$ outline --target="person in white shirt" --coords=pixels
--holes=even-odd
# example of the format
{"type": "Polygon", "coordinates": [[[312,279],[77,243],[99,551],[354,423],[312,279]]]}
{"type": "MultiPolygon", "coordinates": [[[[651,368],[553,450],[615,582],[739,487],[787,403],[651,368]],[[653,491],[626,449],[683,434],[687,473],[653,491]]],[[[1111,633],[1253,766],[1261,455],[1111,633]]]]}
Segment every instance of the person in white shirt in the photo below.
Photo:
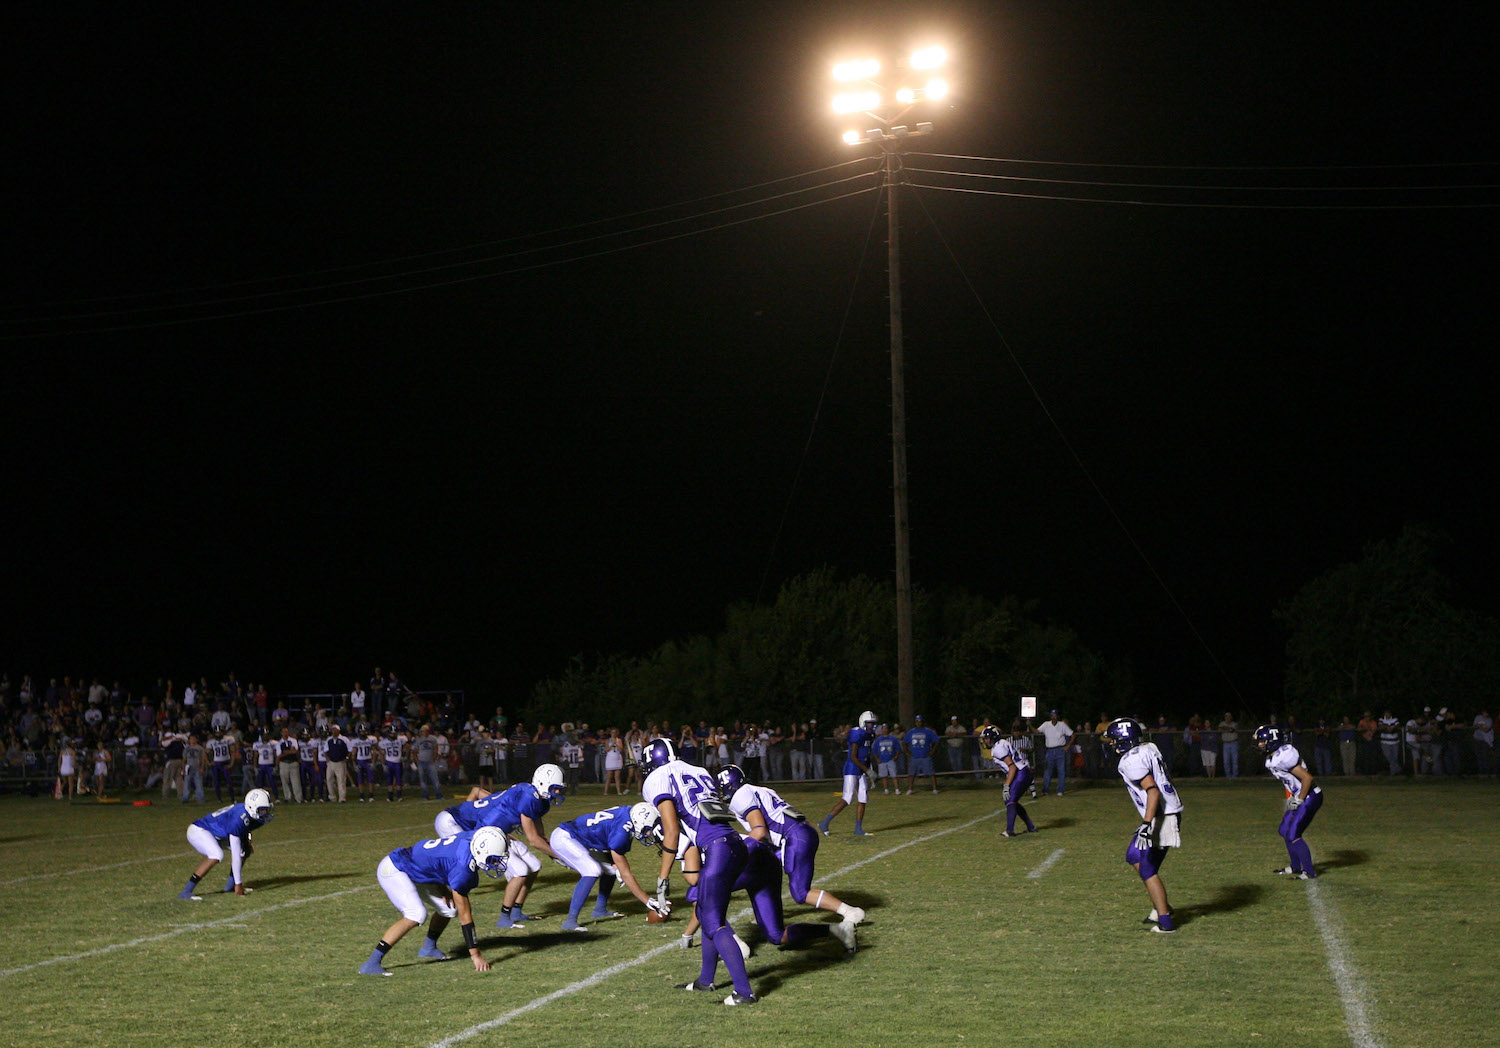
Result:
{"type": "Polygon", "coordinates": [[[1043,777],[1042,794],[1045,795],[1052,791],[1052,781],[1056,775],[1056,796],[1065,796],[1065,784],[1068,746],[1074,734],[1067,722],[1060,719],[1058,710],[1052,709],[1048,721],[1044,722],[1039,729],[1044,739],[1046,764],[1043,777]]]}
{"type": "Polygon", "coordinates": [[[1126,850],[1126,862],[1136,869],[1147,890],[1153,908],[1144,922],[1151,924],[1153,932],[1172,933],[1176,930],[1165,887],[1159,873],[1170,848],[1180,847],[1180,814],[1184,806],[1171,783],[1159,749],[1147,740],[1145,725],[1131,718],[1122,718],[1108,723],[1102,731],[1103,743],[1121,756],[1118,769],[1141,820],[1126,850]]]}

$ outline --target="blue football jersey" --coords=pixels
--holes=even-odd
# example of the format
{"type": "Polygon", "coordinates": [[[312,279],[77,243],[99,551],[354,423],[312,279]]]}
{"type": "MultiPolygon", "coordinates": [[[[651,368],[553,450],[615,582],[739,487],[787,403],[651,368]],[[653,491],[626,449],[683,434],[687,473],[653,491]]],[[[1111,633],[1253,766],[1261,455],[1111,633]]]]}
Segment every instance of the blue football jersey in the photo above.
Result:
{"type": "Polygon", "coordinates": [[[623,805],[580,816],[564,824],[563,828],[588,849],[595,851],[613,851],[624,855],[630,848],[633,840],[629,827],[630,805],[623,805]]]}
{"type": "MultiPolygon", "coordinates": [[[[858,755],[859,761],[867,767],[869,762],[872,738],[871,732],[867,729],[855,727],[848,733],[848,744],[858,755]]],[[[852,758],[846,757],[842,775],[857,775],[862,773],[860,763],[856,763],[852,758]]]]}
{"type": "Polygon", "coordinates": [[[261,827],[264,823],[249,816],[243,803],[237,803],[219,809],[195,821],[193,825],[208,830],[215,838],[223,840],[235,835],[246,839],[253,830],[261,827]]]}
{"type": "Polygon", "coordinates": [[[400,848],[388,853],[393,865],[417,883],[445,886],[453,891],[467,896],[478,883],[479,874],[471,856],[470,843],[474,834],[466,832],[452,836],[421,841],[408,848],[400,848]]]}
{"type": "Polygon", "coordinates": [[[501,792],[479,800],[466,802],[448,809],[460,826],[469,831],[485,826],[494,826],[506,833],[512,833],[519,829],[522,814],[538,822],[547,814],[551,806],[550,800],[539,796],[535,788],[527,782],[512,786],[501,792]]]}

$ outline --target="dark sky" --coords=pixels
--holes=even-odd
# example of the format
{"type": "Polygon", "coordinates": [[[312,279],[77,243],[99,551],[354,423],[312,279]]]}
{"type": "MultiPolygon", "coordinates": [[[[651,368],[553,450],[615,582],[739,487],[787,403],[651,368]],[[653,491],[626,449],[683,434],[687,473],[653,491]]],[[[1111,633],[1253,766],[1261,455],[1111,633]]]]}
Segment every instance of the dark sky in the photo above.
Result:
{"type": "Polygon", "coordinates": [[[939,38],[955,53],[953,97],[916,115],[938,126],[914,151],[1042,163],[999,165],[912,156],[907,166],[1054,179],[1028,182],[912,178],[1018,196],[902,190],[913,562],[917,584],[1030,596],[1112,658],[1127,659],[1162,706],[1270,706],[1280,689],[1281,641],[1269,613],[1308,579],[1412,521],[1443,528],[1460,601],[1496,613],[1492,309],[1497,213],[1497,177],[1493,71],[1481,7],[1392,16],[1255,3],[1086,5],[1049,3],[575,5],[515,12],[512,5],[78,7],[12,4],[0,18],[7,106],[9,280],[0,301],[6,610],[0,660],[10,673],[246,677],[294,691],[341,687],[379,661],[414,683],[516,699],[575,652],[632,649],[718,628],[723,609],[819,565],[889,577],[891,529],[884,241],[872,192],[688,237],[663,238],[807,199],[635,234],[650,246],[581,258],[627,242],[609,239],[518,257],[519,249],[634,228],[852,173],[764,185],[851,160],[827,105],[827,69],[862,41],[891,53],[939,38]],[[1229,676],[1221,675],[1152,573],[1159,574],[1229,676]]]}

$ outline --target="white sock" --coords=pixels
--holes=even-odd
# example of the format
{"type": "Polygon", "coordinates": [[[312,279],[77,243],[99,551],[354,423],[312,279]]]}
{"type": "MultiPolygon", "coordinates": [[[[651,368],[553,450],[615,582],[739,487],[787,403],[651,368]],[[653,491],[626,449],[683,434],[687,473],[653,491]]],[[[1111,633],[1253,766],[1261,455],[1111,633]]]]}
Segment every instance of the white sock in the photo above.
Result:
{"type": "Polygon", "coordinates": [[[842,917],[847,919],[852,916],[852,907],[845,903],[841,903],[836,912],[842,917]]]}

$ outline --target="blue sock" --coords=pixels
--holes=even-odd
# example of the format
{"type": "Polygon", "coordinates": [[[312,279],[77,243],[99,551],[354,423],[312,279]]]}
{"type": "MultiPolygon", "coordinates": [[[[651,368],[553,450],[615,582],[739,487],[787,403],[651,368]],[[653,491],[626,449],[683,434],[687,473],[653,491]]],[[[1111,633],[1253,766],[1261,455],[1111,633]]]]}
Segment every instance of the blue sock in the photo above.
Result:
{"type": "Polygon", "coordinates": [[[617,882],[616,877],[605,872],[598,879],[598,892],[594,912],[596,916],[609,912],[609,897],[617,882]]]}
{"type": "Polygon", "coordinates": [[[856,819],[854,826],[854,833],[858,834],[862,833],[862,820],[856,819]]]}
{"type": "Polygon", "coordinates": [[[1290,848],[1295,849],[1297,858],[1293,864],[1295,868],[1300,862],[1300,870],[1309,874],[1314,874],[1313,862],[1309,846],[1300,838],[1290,844],[1290,848]]]}
{"type": "MultiPolygon", "coordinates": [[[[735,940],[733,929],[726,923],[717,930],[711,939],[719,955],[730,975],[736,992],[744,996],[751,996],[753,991],[750,985],[744,959],[735,940]]],[[[705,955],[709,939],[704,938],[705,955]]]]}
{"type": "Polygon", "coordinates": [[[1165,931],[1170,931],[1175,930],[1173,918],[1170,914],[1164,913],[1158,913],[1158,925],[1165,931]]]}
{"type": "Polygon", "coordinates": [[[1006,829],[1008,833],[1014,833],[1015,822],[1017,811],[1017,805],[1013,802],[1006,804],[1006,818],[1007,824],[1006,829]]]}
{"type": "MultiPolygon", "coordinates": [[[[704,934],[701,940],[701,958],[700,975],[698,979],[700,985],[707,986],[713,983],[719,959],[719,953],[714,937],[704,934]]],[[[733,946],[734,953],[738,956],[738,947],[733,946]]]]}
{"type": "Polygon", "coordinates": [[[595,885],[598,879],[594,877],[582,877],[575,887],[569,907],[569,917],[576,920],[595,885]]]}

